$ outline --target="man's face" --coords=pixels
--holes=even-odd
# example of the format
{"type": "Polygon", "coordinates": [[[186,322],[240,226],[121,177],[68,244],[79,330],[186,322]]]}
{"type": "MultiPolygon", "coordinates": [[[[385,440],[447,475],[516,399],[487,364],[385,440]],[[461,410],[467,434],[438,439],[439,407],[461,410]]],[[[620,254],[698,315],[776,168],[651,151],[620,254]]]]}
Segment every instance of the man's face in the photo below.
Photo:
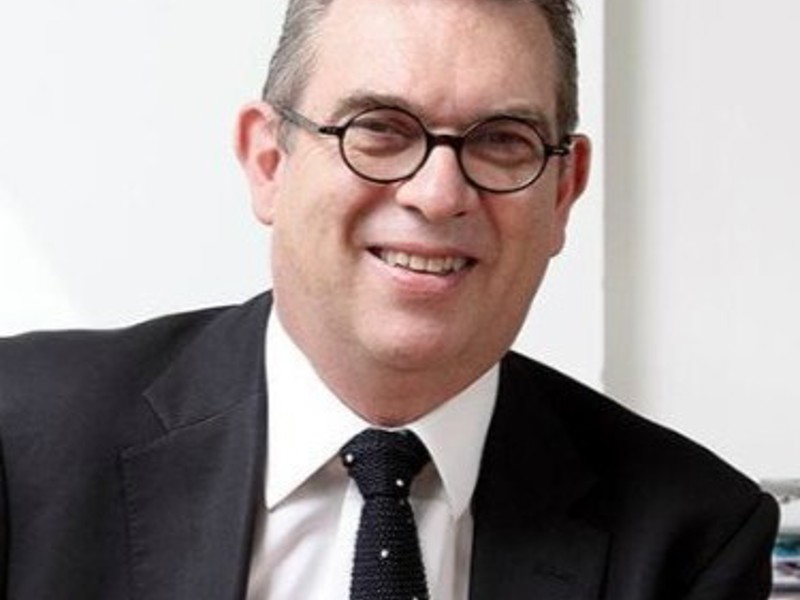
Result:
{"type": "MultiPolygon", "coordinates": [[[[259,163],[268,174],[269,185],[253,184],[256,211],[261,220],[273,226],[273,271],[276,306],[289,332],[313,360],[318,356],[379,370],[434,374],[458,367],[477,377],[503,354],[516,336],[551,256],[561,249],[568,210],[583,186],[588,158],[587,141],[579,139],[576,158],[551,160],[544,174],[533,186],[513,194],[489,194],[474,189],[461,175],[453,149],[437,146],[414,178],[387,186],[368,182],[351,172],[341,159],[336,139],[292,128],[288,149],[259,163]],[[427,272],[454,265],[464,267],[456,272],[427,272]],[[399,255],[410,267],[388,264],[399,255]]],[[[380,102],[407,106],[434,132],[460,133],[476,121],[498,114],[527,114],[542,120],[541,133],[555,145],[556,65],[552,39],[544,19],[531,4],[451,0],[335,0],[321,26],[315,66],[300,104],[292,108],[322,124],[341,124],[360,107],[380,102]]]]}

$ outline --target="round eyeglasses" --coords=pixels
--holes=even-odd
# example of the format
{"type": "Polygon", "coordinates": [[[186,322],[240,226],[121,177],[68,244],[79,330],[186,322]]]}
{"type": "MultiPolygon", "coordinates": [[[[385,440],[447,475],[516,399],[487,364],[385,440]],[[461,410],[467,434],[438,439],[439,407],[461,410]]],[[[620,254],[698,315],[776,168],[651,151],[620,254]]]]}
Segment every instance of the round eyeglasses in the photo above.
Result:
{"type": "Polygon", "coordinates": [[[423,166],[434,147],[441,145],[449,146],[455,151],[460,169],[468,182],[480,190],[492,193],[509,193],[521,190],[533,184],[543,173],[551,156],[566,156],[571,152],[569,136],[561,145],[549,145],[529,121],[518,117],[498,115],[472,125],[461,135],[432,134],[417,117],[404,109],[393,107],[379,107],[366,109],[349,118],[342,126],[321,125],[287,107],[275,106],[276,110],[287,121],[312,133],[338,137],[341,156],[346,165],[358,176],[371,182],[387,184],[412,178],[423,166]]]}

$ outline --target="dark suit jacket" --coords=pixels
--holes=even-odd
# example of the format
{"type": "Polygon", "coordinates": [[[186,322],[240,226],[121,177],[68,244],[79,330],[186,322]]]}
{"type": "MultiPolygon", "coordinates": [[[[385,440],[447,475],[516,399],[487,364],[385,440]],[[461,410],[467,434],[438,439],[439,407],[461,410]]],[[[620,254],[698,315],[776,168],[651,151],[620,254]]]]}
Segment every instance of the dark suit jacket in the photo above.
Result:
{"type": "MultiPolygon", "coordinates": [[[[0,342],[0,440],[3,460],[0,499],[0,587],[4,598],[19,600],[241,600],[246,589],[254,515],[263,497],[266,403],[263,334],[271,299],[267,294],[243,306],[171,316],[121,331],[30,334],[0,342]]],[[[606,398],[541,365],[511,353],[502,362],[500,391],[484,454],[473,506],[475,526],[471,582],[471,600],[525,599],[708,600],[766,598],[769,583],[768,558],[776,524],[776,505],[750,482],[703,449],[677,435],[641,419],[606,398]]]]}

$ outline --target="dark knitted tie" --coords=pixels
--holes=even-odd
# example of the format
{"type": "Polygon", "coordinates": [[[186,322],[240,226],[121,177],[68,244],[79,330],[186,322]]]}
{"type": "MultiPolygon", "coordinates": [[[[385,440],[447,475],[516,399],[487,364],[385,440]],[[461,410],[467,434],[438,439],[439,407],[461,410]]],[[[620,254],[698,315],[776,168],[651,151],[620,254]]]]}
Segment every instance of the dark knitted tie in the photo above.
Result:
{"type": "Polygon", "coordinates": [[[428,452],[418,438],[410,431],[390,432],[373,429],[368,429],[354,437],[341,451],[341,457],[350,475],[355,481],[364,499],[357,536],[350,595],[350,600],[425,600],[429,598],[414,517],[407,497],[412,480],[429,460],[428,452]]]}

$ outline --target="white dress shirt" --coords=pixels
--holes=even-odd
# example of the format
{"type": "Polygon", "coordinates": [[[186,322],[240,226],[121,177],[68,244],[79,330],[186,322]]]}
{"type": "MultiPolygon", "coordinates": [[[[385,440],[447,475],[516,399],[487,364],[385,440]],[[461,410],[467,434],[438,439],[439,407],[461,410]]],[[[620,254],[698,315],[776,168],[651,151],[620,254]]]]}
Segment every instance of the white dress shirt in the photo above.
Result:
{"type": "MultiPolygon", "coordinates": [[[[254,541],[247,600],[346,600],[349,596],[350,573],[360,512],[363,499],[338,458],[338,450],[357,433],[371,426],[339,400],[320,379],[306,357],[292,341],[272,311],[266,334],[266,366],[268,389],[268,447],[264,506],[259,515],[254,541]]],[[[470,508],[486,434],[496,398],[499,370],[496,366],[467,389],[417,421],[405,426],[419,436],[433,459],[416,478],[409,494],[417,523],[427,582],[432,600],[467,600],[473,526],[470,508]]]]}

